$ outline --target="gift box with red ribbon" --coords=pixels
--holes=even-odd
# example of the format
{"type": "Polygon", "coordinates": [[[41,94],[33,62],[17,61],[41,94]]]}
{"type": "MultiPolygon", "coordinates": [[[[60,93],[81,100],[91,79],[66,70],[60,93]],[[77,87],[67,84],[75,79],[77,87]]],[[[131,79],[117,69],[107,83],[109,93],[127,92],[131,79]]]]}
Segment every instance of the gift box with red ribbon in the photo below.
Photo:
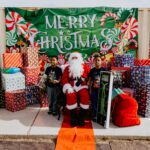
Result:
{"type": "Polygon", "coordinates": [[[5,99],[6,105],[6,109],[13,112],[25,109],[26,107],[25,91],[26,90],[17,90],[15,91],[9,92],[5,92],[5,99]]]}
{"type": "Polygon", "coordinates": [[[20,53],[4,53],[3,56],[3,62],[4,68],[19,67],[23,67],[23,61],[22,54],[20,53]]]}

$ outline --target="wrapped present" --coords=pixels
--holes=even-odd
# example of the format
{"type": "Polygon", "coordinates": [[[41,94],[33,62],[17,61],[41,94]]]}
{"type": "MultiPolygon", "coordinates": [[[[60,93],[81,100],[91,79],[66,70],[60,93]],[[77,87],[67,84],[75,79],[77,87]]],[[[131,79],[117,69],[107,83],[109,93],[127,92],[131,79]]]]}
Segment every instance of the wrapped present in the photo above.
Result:
{"type": "Polygon", "coordinates": [[[6,74],[2,73],[2,78],[3,88],[7,91],[11,91],[25,89],[25,76],[20,72],[13,74],[6,74]]]}
{"type": "Polygon", "coordinates": [[[1,89],[0,90],[0,108],[5,108],[5,91],[1,89]]]}
{"type": "Polygon", "coordinates": [[[25,50],[27,51],[23,54],[24,66],[25,67],[38,67],[38,62],[39,64],[38,59],[38,53],[36,52],[34,47],[32,48],[33,47],[29,47],[25,50]]]}
{"type": "Polygon", "coordinates": [[[138,111],[140,115],[144,116],[145,117],[150,117],[150,83],[142,82],[141,83],[137,83],[136,86],[136,88],[135,93],[136,91],[135,97],[138,103],[139,107],[138,111]]]}
{"type": "Polygon", "coordinates": [[[150,66],[150,59],[134,59],[134,65],[137,66],[150,66]]]}
{"type": "Polygon", "coordinates": [[[25,109],[26,107],[25,91],[26,90],[17,90],[15,91],[9,92],[5,92],[5,99],[6,105],[6,109],[13,112],[25,109]]]}
{"type": "Polygon", "coordinates": [[[121,90],[125,93],[132,97],[134,97],[134,89],[128,88],[122,88],[121,90]]]}
{"type": "Polygon", "coordinates": [[[130,75],[131,77],[130,67],[112,67],[111,70],[113,73],[114,78],[113,81],[113,87],[115,88],[130,87],[130,75]]]}
{"type": "Polygon", "coordinates": [[[134,65],[134,58],[132,54],[125,54],[121,55],[117,54],[114,56],[114,63],[116,67],[129,67],[134,65]]]}
{"type": "Polygon", "coordinates": [[[46,92],[44,92],[40,91],[39,98],[40,103],[40,107],[48,107],[48,96],[46,92]]]}
{"type": "Polygon", "coordinates": [[[27,105],[38,104],[39,102],[39,90],[38,86],[27,86],[25,91],[26,93],[26,101],[27,105]]]}
{"type": "Polygon", "coordinates": [[[26,76],[25,79],[26,86],[28,86],[37,85],[38,83],[38,75],[29,75],[31,76],[26,76]]]}
{"type": "Polygon", "coordinates": [[[28,53],[26,52],[31,51],[37,53],[39,52],[39,47],[26,47],[22,49],[21,50],[22,53],[28,53]]]}
{"type": "Polygon", "coordinates": [[[23,67],[23,61],[22,54],[20,53],[4,53],[3,56],[3,62],[4,68],[19,67],[23,67]]]}
{"type": "Polygon", "coordinates": [[[133,66],[131,69],[131,84],[132,82],[131,86],[134,87],[135,83],[140,82],[148,82],[149,84],[150,80],[150,66],[133,66]]]}
{"type": "Polygon", "coordinates": [[[25,67],[21,69],[23,70],[22,71],[25,75],[26,76],[34,75],[38,76],[40,72],[40,68],[38,67],[25,67]]]}

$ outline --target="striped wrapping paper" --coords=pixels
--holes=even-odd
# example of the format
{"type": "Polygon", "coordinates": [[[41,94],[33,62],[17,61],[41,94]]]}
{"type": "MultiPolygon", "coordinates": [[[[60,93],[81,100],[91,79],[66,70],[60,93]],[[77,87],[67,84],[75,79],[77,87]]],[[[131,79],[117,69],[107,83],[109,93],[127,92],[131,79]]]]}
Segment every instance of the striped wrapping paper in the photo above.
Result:
{"type": "Polygon", "coordinates": [[[38,53],[33,49],[35,48],[28,48],[26,52],[26,53],[23,54],[24,66],[25,67],[38,67],[39,59],[38,61],[39,57],[38,59],[38,53]]]}
{"type": "Polygon", "coordinates": [[[117,54],[114,56],[114,63],[116,67],[129,67],[134,65],[134,58],[132,54],[125,54],[121,55],[117,54]]]}
{"type": "Polygon", "coordinates": [[[26,101],[27,105],[38,104],[39,102],[39,87],[37,86],[27,86],[25,90],[26,94],[26,101]]]}
{"type": "Polygon", "coordinates": [[[25,82],[26,86],[28,86],[37,85],[39,80],[38,74],[36,75],[37,74],[33,75],[30,75],[25,77],[25,82]]]}
{"type": "Polygon", "coordinates": [[[150,59],[140,59],[142,60],[138,59],[135,59],[134,61],[134,65],[137,66],[150,66],[150,59]]]}
{"type": "Polygon", "coordinates": [[[5,91],[1,89],[0,90],[0,108],[5,108],[5,91]]]}
{"type": "Polygon", "coordinates": [[[3,56],[3,62],[4,68],[19,67],[23,67],[23,61],[22,54],[20,53],[4,53],[3,56]]]}
{"type": "Polygon", "coordinates": [[[3,72],[2,77],[3,90],[4,88],[7,92],[8,91],[20,90],[25,89],[25,76],[20,72],[13,74],[4,74],[3,72]]]}
{"type": "Polygon", "coordinates": [[[17,90],[15,91],[9,92],[5,92],[6,105],[6,109],[13,112],[25,109],[26,107],[25,91],[26,90],[17,90]]]}
{"type": "Polygon", "coordinates": [[[136,93],[135,97],[139,105],[139,109],[138,110],[139,114],[145,117],[150,117],[150,83],[140,82],[142,83],[137,83],[135,93],[136,91],[136,93]]]}

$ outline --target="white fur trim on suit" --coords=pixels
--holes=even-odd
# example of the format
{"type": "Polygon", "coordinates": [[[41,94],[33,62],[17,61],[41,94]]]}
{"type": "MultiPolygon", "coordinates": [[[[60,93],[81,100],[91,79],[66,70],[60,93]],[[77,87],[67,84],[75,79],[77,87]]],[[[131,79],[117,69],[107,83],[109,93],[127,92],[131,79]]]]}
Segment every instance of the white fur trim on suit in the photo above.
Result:
{"type": "Polygon", "coordinates": [[[80,103],[80,107],[84,109],[89,109],[89,105],[85,105],[80,103]]]}
{"type": "Polygon", "coordinates": [[[68,83],[64,85],[63,88],[63,93],[69,92],[67,93],[73,93],[74,91],[72,87],[69,83],[68,83]]]}
{"type": "Polygon", "coordinates": [[[76,92],[77,92],[85,88],[88,89],[88,86],[86,85],[82,86],[77,86],[79,87],[75,86],[73,87],[76,92]]]}
{"type": "Polygon", "coordinates": [[[76,103],[72,105],[66,105],[67,109],[71,110],[77,108],[77,103],[76,103]]]}

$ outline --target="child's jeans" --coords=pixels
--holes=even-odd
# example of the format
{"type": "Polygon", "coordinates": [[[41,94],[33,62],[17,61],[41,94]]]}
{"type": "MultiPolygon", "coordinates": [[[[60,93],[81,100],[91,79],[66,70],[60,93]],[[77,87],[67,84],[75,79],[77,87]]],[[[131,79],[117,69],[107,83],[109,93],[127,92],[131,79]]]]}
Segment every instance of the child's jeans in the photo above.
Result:
{"type": "Polygon", "coordinates": [[[56,112],[57,110],[57,97],[59,88],[57,87],[47,87],[48,96],[49,110],[53,112],[56,112]]]}
{"type": "Polygon", "coordinates": [[[93,118],[94,118],[98,115],[97,114],[98,109],[97,111],[98,107],[97,109],[98,105],[97,102],[98,104],[98,90],[96,89],[97,90],[92,90],[91,97],[92,104],[92,108],[93,112],[92,110],[93,114],[93,118]]]}

